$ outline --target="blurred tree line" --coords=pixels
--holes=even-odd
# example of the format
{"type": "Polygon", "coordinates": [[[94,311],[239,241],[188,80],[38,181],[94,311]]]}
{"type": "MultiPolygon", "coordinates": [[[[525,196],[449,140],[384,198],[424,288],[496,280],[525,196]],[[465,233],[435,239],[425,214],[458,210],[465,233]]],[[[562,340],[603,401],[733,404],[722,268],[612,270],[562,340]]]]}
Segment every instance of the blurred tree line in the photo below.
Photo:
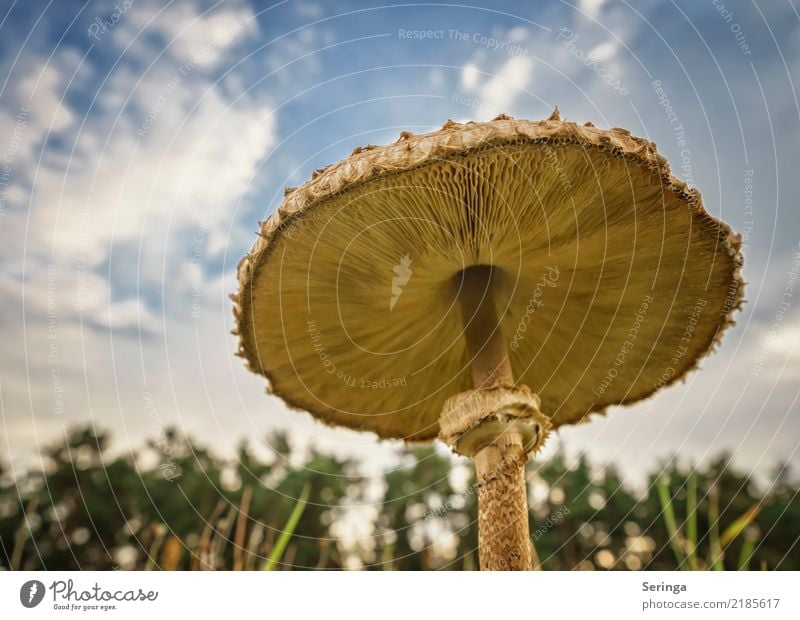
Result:
{"type": "MultiPolygon", "coordinates": [[[[163,570],[258,569],[337,569],[408,570],[431,569],[470,570],[477,569],[477,495],[471,468],[433,447],[398,451],[398,465],[378,476],[364,476],[358,463],[340,460],[311,448],[300,454],[293,452],[285,435],[268,436],[261,455],[244,443],[233,458],[221,459],[173,429],[135,454],[109,455],[109,435],[86,428],[73,431],[62,443],[42,450],[42,469],[12,476],[9,467],[0,465],[0,567],[18,569],[159,569],[163,570]]],[[[532,539],[544,570],[800,569],[800,505],[797,486],[786,467],[778,469],[768,484],[757,485],[722,456],[702,470],[684,470],[671,463],[649,476],[646,493],[627,489],[615,468],[595,472],[584,457],[570,466],[560,453],[545,463],[528,463],[532,539]]]]}

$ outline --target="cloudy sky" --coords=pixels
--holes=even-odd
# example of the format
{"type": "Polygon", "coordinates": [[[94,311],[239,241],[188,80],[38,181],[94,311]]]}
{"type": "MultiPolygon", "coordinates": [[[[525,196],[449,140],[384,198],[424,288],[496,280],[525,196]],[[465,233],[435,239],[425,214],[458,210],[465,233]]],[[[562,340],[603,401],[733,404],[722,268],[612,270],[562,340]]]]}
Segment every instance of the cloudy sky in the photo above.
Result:
{"type": "Polygon", "coordinates": [[[800,268],[800,175],[797,170],[800,147],[800,11],[795,0],[643,2],[482,2],[385,6],[385,2],[201,2],[42,2],[4,2],[0,15],[0,336],[0,409],[3,431],[0,458],[24,462],[74,424],[92,422],[115,433],[118,450],[137,445],[167,424],[177,424],[221,452],[276,427],[291,429],[298,444],[312,439],[328,450],[369,456],[376,462],[398,446],[380,445],[374,437],[324,428],[264,394],[264,380],[248,373],[236,356],[228,294],[236,290],[235,265],[254,240],[257,224],[280,204],[284,186],[301,184],[313,170],[347,156],[356,145],[393,142],[401,130],[420,132],[440,127],[444,120],[487,120],[502,112],[530,119],[545,118],[557,104],[565,118],[604,127],[621,126],[655,141],[672,163],[676,175],[702,190],[706,208],[745,235],[746,306],[721,347],[698,371],[649,402],[560,433],[549,449],[561,444],[573,455],[585,449],[598,464],[612,459],[634,472],[674,453],[698,463],[727,449],[741,466],[764,472],[787,458],[799,466],[800,285],[791,290],[800,268]]]}

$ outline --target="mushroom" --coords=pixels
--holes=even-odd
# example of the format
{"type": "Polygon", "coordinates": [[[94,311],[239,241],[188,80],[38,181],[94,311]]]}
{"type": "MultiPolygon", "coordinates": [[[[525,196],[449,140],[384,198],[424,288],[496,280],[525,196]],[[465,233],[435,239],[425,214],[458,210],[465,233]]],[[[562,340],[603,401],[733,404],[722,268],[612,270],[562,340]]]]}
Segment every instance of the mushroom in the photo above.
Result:
{"type": "Polygon", "coordinates": [[[313,179],[287,195],[278,210],[264,222],[254,247],[237,268],[240,290],[233,298],[240,351],[252,371],[265,375],[272,393],[323,422],[410,442],[440,438],[457,453],[472,458],[477,472],[481,569],[532,569],[524,465],[552,429],[581,422],[611,406],[635,403],[685,376],[717,342],[742,300],[740,237],[704,210],[699,192],[670,175],[668,163],[652,143],[618,128],[607,130],[560,120],[557,110],[545,121],[515,120],[503,115],[487,123],[449,121],[439,130],[417,136],[405,131],[393,145],[355,149],[350,157],[316,172],[313,179]]]}

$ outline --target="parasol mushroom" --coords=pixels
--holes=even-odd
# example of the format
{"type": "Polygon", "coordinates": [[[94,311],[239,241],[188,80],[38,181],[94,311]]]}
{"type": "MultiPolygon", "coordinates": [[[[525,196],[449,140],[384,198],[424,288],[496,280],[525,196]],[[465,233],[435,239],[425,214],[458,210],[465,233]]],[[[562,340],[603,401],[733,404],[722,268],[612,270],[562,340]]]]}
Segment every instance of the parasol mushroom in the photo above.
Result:
{"type": "Polygon", "coordinates": [[[439,437],[456,452],[474,459],[478,485],[480,558],[481,569],[530,569],[532,564],[524,465],[552,429],[582,421],[610,406],[633,403],[682,378],[716,344],[742,299],[740,238],[704,210],[699,192],[674,177],[654,144],[618,128],[607,130],[560,120],[557,109],[548,120],[534,122],[501,115],[489,123],[446,123],[440,130],[417,136],[405,131],[392,145],[358,147],[349,158],[315,172],[311,180],[298,189],[288,189],[281,207],[262,224],[258,241],[238,267],[240,290],[233,298],[240,352],[250,369],[267,377],[271,393],[328,424],[377,433],[379,437],[421,442],[439,437]]]}

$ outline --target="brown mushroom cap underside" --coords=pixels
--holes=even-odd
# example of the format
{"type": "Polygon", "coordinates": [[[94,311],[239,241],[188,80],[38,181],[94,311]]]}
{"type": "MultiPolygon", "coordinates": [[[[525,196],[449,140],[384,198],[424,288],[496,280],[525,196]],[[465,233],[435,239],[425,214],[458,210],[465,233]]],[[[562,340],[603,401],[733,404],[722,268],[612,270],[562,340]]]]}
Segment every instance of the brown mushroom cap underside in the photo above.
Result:
{"type": "Polygon", "coordinates": [[[418,136],[405,133],[391,146],[358,148],[348,159],[317,172],[303,187],[288,191],[283,204],[262,226],[258,241],[239,266],[240,291],[233,300],[241,353],[252,371],[266,375],[273,394],[327,423],[377,433],[380,437],[422,440],[435,438],[444,399],[471,387],[470,367],[457,300],[462,270],[475,265],[493,266],[492,291],[516,381],[535,391],[555,427],[577,422],[612,405],[633,403],[682,378],[715,344],[742,300],[740,238],[703,209],[699,192],[673,177],[654,144],[620,129],[603,130],[554,118],[544,121],[513,120],[504,116],[487,123],[447,123],[441,130],[418,136]]]}

